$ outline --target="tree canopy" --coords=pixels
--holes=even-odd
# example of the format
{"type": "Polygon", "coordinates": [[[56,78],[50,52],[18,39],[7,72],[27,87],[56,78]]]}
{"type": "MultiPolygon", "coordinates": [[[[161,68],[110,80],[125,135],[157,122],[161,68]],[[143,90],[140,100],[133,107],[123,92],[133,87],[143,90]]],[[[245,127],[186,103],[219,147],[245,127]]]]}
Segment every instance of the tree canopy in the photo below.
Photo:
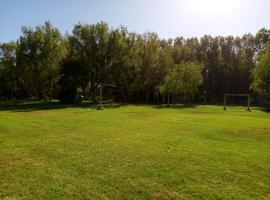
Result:
{"type": "Polygon", "coordinates": [[[44,99],[59,98],[63,101],[72,102],[78,93],[95,101],[97,88],[101,84],[110,85],[117,89],[117,96],[124,101],[143,102],[160,102],[160,96],[169,96],[186,100],[200,100],[202,94],[207,94],[207,102],[221,102],[225,93],[248,93],[255,91],[264,98],[269,98],[269,53],[270,31],[264,28],[258,31],[257,35],[247,34],[240,37],[226,36],[213,37],[207,34],[201,38],[187,38],[179,37],[167,39],[160,39],[156,33],[147,32],[143,34],[129,32],[126,27],[112,28],[104,22],[93,24],[75,24],[72,33],[62,35],[58,29],[48,22],[34,28],[23,26],[20,38],[15,42],[0,44],[0,96],[8,98],[35,98],[44,99]]]}
{"type": "Polygon", "coordinates": [[[252,85],[252,89],[254,89],[257,93],[261,95],[267,99],[270,100],[270,43],[268,42],[258,57],[258,58],[255,69],[254,69],[253,73],[254,81],[252,85]]]}

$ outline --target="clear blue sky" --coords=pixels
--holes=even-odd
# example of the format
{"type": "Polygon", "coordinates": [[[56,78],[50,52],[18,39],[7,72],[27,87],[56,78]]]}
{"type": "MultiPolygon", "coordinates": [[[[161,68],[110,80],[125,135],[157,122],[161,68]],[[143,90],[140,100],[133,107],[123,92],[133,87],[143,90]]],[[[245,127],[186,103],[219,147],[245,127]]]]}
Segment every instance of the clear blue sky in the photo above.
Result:
{"type": "Polygon", "coordinates": [[[218,35],[241,35],[249,32],[254,34],[262,27],[270,28],[270,0],[0,0],[0,42],[6,42],[11,40],[15,40],[19,37],[21,26],[34,26],[42,24],[46,20],[51,21],[53,25],[59,28],[63,34],[66,31],[71,32],[73,25],[79,22],[88,23],[95,23],[102,20],[114,27],[121,25],[127,26],[130,31],[134,31],[141,33],[148,31],[157,32],[161,38],[166,38],[178,36],[190,37],[193,36],[201,36],[205,34],[218,35]]]}

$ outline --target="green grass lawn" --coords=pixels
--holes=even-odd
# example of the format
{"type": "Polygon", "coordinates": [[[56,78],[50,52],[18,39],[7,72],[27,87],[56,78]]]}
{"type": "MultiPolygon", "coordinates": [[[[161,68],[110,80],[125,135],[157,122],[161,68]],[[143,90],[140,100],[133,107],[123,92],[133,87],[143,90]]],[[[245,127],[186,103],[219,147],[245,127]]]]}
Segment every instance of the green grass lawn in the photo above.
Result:
{"type": "Polygon", "coordinates": [[[23,102],[15,104],[1,102],[0,107],[0,199],[171,199],[270,199],[270,115],[253,107],[252,112],[247,112],[244,107],[229,107],[225,113],[221,106],[201,106],[186,108],[163,108],[151,106],[124,105],[120,107],[116,106],[99,111],[86,105],[79,107],[71,107],[55,104],[50,105],[37,103],[31,105],[23,102]]]}

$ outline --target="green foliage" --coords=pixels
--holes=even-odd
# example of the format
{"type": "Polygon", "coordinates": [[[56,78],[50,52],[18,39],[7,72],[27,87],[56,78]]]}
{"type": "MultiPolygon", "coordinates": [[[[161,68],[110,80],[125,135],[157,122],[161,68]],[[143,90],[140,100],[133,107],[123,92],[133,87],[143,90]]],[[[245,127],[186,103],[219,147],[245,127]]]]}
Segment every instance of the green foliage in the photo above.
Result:
{"type": "Polygon", "coordinates": [[[95,25],[81,24],[75,25],[73,32],[73,35],[69,36],[71,47],[72,54],[78,61],[82,65],[86,68],[86,72],[85,76],[88,77],[88,81],[91,85],[91,92],[94,101],[95,99],[95,91],[99,83],[102,83],[106,81],[111,60],[110,55],[110,49],[112,48],[109,44],[109,28],[107,24],[102,22],[95,25]]]}
{"type": "Polygon", "coordinates": [[[85,74],[86,72],[85,68],[75,59],[71,57],[68,58],[70,59],[66,59],[63,63],[61,67],[60,72],[61,75],[59,81],[59,97],[61,102],[66,103],[73,103],[76,101],[77,93],[77,89],[86,82],[85,74]]]}
{"type": "Polygon", "coordinates": [[[138,63],[135,69],[135,72],[136,76],[133,84],[134,91],[147,95],[154,92],[155,86],[156,86],[160,83],[161,79],[160,74],[162,74],[162,70],[163,70],[159,64],[160,46],[159,40],[157,35],[154,33],[145,33],[145,34],[138,38],[139,47],[138,58],[138,63]]]}
{"type": "Polygon", "coordinates": [[[17,65],[16,64],[16,54],[17,46],[15,42],[11,42],[9,43],[5,43],[0,45],[0,96],[3,95],[11,95],[12,97],[16,95],[16,79],[18,75],[16,70],[17,65]]]}
{"type": "Polygon", "coordinates": [[[49,22],[45,22],[44,26],[38,26],[34,29],[25,27],[22,28],[22,34],[18,42],[17,60],[18,70],[21,73],[20,78],[18,81],[19,86],[29,94],[36,96],[39,98],[44,98],[46,97],[51,98],[53,95],[53,90],[55,89],[56,85],[59,75],[60,64],[66,53],[65,44],[60,33],[58,29],[54,28],[49,22]]]}
{"type": "Polygon", "coordinates": [[[193,97],[198,91],[198,87],[201,85],[203,81],[201,72],[202,68],[201,64],[200,64],[196,62],[191,62],[187,63],[175,64],[173,68],[168,72],[164,79],[163,83],[160,87],[160,92],[163,94],[180,95],[180,94],[184,95],[184,99],[185,98],[187,94],[193,97]]]}
{"type": "Polygon", "coordinates": [[[110,34],[110,42],[109,40],[110,51],[109,49],[111,59],[110,68],[107,81],[108,82],[118,87],[126,100],[126,96],[133,92],[133,87],[134,87],[133,83],[136,78],[136,70],[138,66],[139,61],[139,57],[140,46],[138,41],[139,37],[137,34],[128,32],[125,27],[120,27],[120,28],[112,30],[110,34]]]}
{"type": "Polygon", "coordinates": [[[264,49],[260,54],[257,60],[257,63],[255,68],[253,72],[254,80],[252,87],[253,91],[254,90],[263,97],[268,98],[266,99],[270,100],[270,43],[266,44],[268,45],[265,45],[264,49]]]}
{"type": "MultiPolygon", "coordinates": [[[[93,101],[96,101],[95,95],[99,84],[103,84],[113,88],[117,91],[116,98],[123,101],[152,102],[160,102],[160,94],[170,93],[173,97],[181,94],[185,97],[195,98],[199,99],[202,94],[207,94],[206,98],[207,102],[219,102],[223,100],[224,93],[250,93],[250,86],[252,82],[252,71],[254,70],[257,56],[263,52],[265,44],[270,40],[270,30],[262,29],[255,35],[245,34],[241,37],[224,37],[220,36],[214,37],[207,35],[201,38],[189,38],[177,37],[173,39],[160,39],[156,33],[137,34],[129,31],[124,27],[110,28],[108,24],[102,22],[95,24],[76,24],[72,33],[66,36],[62,36],[58,29],[52,26],[48,21],[44,25],[35,28],[27,27],[22,27],[22,33],[17,43],[2,44],[0,50],[0,75],[1,81],[0,94],[9,98],[26,98],[30,97],[42,99],[59,98],[70,102],[73,96],[77,96],[77,91],[88,99],[91,95],[93,101]],[[204,67],[199,70],[195,68],[200,65],[204,67]],[[67,81],[73,79],[72,84],[67,81]]],[[[267,88],[262,89],[262,84],[256,80],[252,87],[266,98],[267,88]]],[[[105,94],[105,96],[112,96],[112,94],[105,94]]]]}

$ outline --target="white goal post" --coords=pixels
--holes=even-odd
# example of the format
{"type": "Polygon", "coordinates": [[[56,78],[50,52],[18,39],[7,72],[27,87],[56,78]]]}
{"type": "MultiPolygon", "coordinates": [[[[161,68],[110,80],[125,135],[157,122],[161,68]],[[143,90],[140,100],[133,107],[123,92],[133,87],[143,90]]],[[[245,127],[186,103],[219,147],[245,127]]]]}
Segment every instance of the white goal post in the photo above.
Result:
{"type": "Polygon", "coordinates": [[[224,111],[226,111],[227,101],[227,97],[231,96],[242,97],[247,97],[247,110],[250,111],[250,95],[248,94],[224,94],[224,111]]]}

